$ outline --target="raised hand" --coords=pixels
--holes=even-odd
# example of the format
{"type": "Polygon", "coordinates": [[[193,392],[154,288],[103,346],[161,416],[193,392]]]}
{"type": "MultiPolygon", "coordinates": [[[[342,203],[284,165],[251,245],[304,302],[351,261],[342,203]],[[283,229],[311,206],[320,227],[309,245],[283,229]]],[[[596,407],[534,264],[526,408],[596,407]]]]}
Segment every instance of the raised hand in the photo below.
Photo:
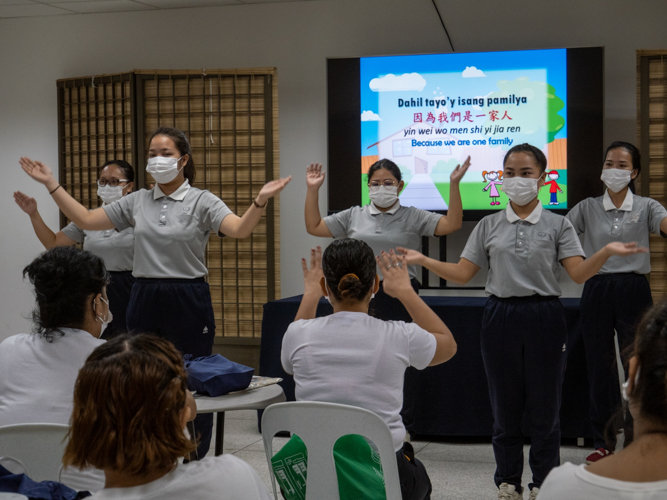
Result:
{"type": "Polygon", "coordinates": [[[376,257],[379,266],[383,276],[383,290],[389,295],[395,298],[399,298],[403,294],[411,292],[414,293],[411,283],[407,267],[407,261],[405,256],[397,256],[393,249],[388,253],[382,251],[381,255],[376,257]]]}
{"type": "Polygon", "coordinates": [[[421,265],[423,260],[425,257],[423,254],[415,250],[405,248],[400,246],[396,249],[398,254],[405,257],[408,265],[421,265]]]}
{"type": "Polygon", "coordinates": [[[35,199],[26,195],[20,191],[16,191],[13,195],[16,203],[24,212],[30,216],[33,216],[37,211],[37,204],[35,199]]]}
{"type": "Polygon", "coordinates": [[[304,295],[315,295],[319,297],[323,296],[322,290],[320,285],[320,281],[323,276],[322,267],[321,268],[322,251],[320,246],[317,247],[311,250],[310,263],[310,269],[305,258],[302,258],[302,267],[304,275],[304,295]]]}
{"type": "Polygon", "coordinates": [[[264,185],[261,189],[257,197],[258,204],[263,205],[271,198],[275,196],[281,192],[284,188],[291,180],[291,176],[279,179],[271,181],[264,185]]]}
{"type": "Polygon", "coordinates": [[[45,185],[50,181],[55,180],[52,172],[50,168],[41,162],[32,160],[26,157],[21,157],[19,161],[22,169],[32,178],[38,182],[45,185]]]}
{"type": "Polygon", "coordinates": [[[605,248],[608,250],[611,255],[618,256],[628,256],[641,253],[648,253],[649,249],[645,247],[638,246],[636,242],[627,243],[617,242],[608,243],[605,248]]]}
{"type": "Polygon", "coordinates": [[[325,179],[325,173],[321,164],[317,163],[312,163],[307,167],[306,178],[307,188],[312,189],[319,190],[323,183],[325,179]]]}
{"type": "Polygon", "coordinates": [[[464,165],[457,165],[450,175],[450,183],[459,183],[467,171],[471,164],[470,159],[472,157],[468,156],[463,164],[464,165]]]}

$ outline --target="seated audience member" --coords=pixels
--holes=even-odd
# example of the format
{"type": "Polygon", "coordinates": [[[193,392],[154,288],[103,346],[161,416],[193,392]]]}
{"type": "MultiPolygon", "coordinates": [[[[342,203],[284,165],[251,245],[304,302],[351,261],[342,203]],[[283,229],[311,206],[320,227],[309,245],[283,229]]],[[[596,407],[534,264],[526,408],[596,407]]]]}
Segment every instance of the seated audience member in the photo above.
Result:
{"type": "Polygon", "coordinates": [[[430,498],[431,484],[423,464],[415,458],[411,444],[403,442],[406,431],[399,414],[403,401],[404,371],[410,366],[420,369],[446,362],[456,353],[456,344],[447,326],[419,297],[412,287],[405,257],[384,253],[376,259],[371,248],[364,242],[354,239],[340,239],[332,242],[321,257],[320,248],[312,250],[310,270],[303,259],[305,290],[295,322],[290,325],[283,339],[281,361],[286,372],[294,374],[296,400],[330,402],[361,407],[374,412],[386,422],[393,436],[403,500],[430,498]],[[379,287],[376,262],[383,275],[384,292],[401,301],[415,323],[385,321],[371,317],[368,313],[370,300],[379,287]],[[315,319],[317,305],[323,294],[331,302],[335,314],[315,319]]]}
{"type": "Polygon", "coordinates": [[[628,380],[623,387],[623,396],[628,402],[628,407],[634,420],[634,441],[620,452],[601,459],[589,466],[567,463],[552,470],[545,481],[539,495],[540,500],[559,499],[650,499],[667,498],[667,409],[667,300],[653,307],[646,315],[637,330],[634,343],[634,355],[629,361],[628,380]]]}
{"type": "Polygon", "coordinates": [[[177,460],[195,449],[185,430],[186,422],[192,419],[193,407],[188,403],[187,378],[181,355],[169,341],[151,335],[139,334],[134,336],[122,335],[98,347],[88,358],[80,372],[76,383],[70,433],[63,460],[65,465],[103,469],[106,477],[105,488],[92,496],[94,500],[117,498],[151,500],[187,499],[212,500],[270,499],[269,493],[257,474],[249,465],[232,455],[223,455],[179,465],[177,460]]]}
{"type": "Polygon", "coordinates": [[[56,247],[42,254],[23,270],[23,275],[28,277],[34,288],[37,303],[32,315],[34,323],[34,333],[15,335],[4,340],[0,345],[0,426],[24,423],[51,423],[68,424],[72,409],[72,395],[76,378],[88,355],[98,346],[106,342],[99,338],[107,324],[111,321],[106,293],[109,275],[101,259],[87,251],[82,251],[74,247],[56,247]]]}

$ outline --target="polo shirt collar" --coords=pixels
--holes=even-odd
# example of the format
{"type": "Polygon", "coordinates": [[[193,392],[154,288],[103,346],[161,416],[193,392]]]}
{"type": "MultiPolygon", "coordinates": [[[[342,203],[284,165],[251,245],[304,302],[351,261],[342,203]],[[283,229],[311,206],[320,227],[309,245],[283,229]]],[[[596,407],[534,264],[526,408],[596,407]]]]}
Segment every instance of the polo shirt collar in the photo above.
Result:
{"type": "Polygon", "coordinates": [[[371,201],[368,206],[369,206],[369,211],[371,215],[377,215],[382,213],[394,215],[399,209],[401,207],[400,202],[401,201],[397,201],[393,207],[387,211],[385,212],[380,211],[375,205],[374,202],[371,201]]]}
{"type": "MultiPolygon", "coordinates": [[[[621,206],[617,210],[626,211],[631,211],[633,207],[633,199],[634,195],[630,189],[628,189],[624,200],[621,206]]],[[[608,190],[605,191],[603,198],[603,206],[606,211],[616,210],[616,207],[610,197],[608,190]]]]}
{"type": "Polygon", "coordinates": [[[185,197],[190,188],[190,185],[187,178],[174,192],[169,195],[165,195],[157,183],[153,189],[153,197],[155,201],[160,198],[166,196],[176,201],[182,201],[185,197]]]}
{"type": "MultiPolygon", "coordinates": [[[[523,220],[533,225],[539,222],[541,215],[543,209],[541,203],[538,202],[537,206],[535,208],[527,218],[523,220]]],[[[506,210],[506,217],[509,222],[512,223],[522,220],[514,211],[510,203],[508,202],[506,210]]]]}

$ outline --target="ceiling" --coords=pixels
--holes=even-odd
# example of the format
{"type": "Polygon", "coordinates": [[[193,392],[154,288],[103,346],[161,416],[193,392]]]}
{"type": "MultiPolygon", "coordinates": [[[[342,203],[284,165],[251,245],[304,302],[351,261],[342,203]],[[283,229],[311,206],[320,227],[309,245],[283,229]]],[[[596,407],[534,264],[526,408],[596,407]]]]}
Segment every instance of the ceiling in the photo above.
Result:
{"type": "Polygon", "coordinates": [[[155,10],[232,5],[305,1],[315,1],[313,0],[0,0],[0,18],[7,18],[47,16],[115,12],[122,12],[146,10],[155,10]]]}

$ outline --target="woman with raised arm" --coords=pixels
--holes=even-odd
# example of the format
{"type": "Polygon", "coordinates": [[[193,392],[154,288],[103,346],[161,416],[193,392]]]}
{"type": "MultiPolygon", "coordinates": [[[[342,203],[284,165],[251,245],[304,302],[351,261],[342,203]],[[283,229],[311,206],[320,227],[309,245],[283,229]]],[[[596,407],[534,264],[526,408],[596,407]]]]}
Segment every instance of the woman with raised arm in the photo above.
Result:
{"type": "MultiPolygon", "coordinates": [[[[63,213],[80,228],[90,230],[124,229],[134,227],[135,243],[133,274],[137,280],[133,287],[127,314],[128,331],[151,332],[172,342],[180,352],[198,357],[211,354],[215,328],[215,321],[208,284],[205,279],[208,273],[205,261],[205,249],[211,232],[238,238],[248,237],[259,222],[263,211],[269,200],[286,186],[290,178],[275,180],[264,185],[243,216],[235,216],[222,200],[208,191],[193,187],[196,172],[190,144],[183,132],[173,128],[163,127],[156,130],[149,141],[147,171],[157,183],[153,189],[136,191],[109,205],[90,211],[77,202],[63,189],[45,164],[21,157],[21,166],[28,175],[45,186],[63,213]]],[[[212,425],[212,413],[196,417],[195,426],[202,433],[198,455],[203,458],[208,450],[212,425]]]]}
{"type": "MultiPolygon", "coordinates": [[[[55,233],[45,224],[38,210],[36,200],[17,190],[14,194],[15,203],[29,216],[36,235],[47,250],[57,246],[72,246],[83,242],[83,248],[101,258],[112,279],[106,289],[114,320],[105,331],[103,338],[107,339],[127,331],[126,314],[132,287],[135,281],[132,272],[134,248],[134,227],[129,227],[120,232],[112,229],[101,231],[93,231],[83,230],[71,223],[61,230],[55,233]]],[[[134,184],[134,170],[130,164],[122,160],[110,160],[99,168],[97,195],[103,202],[103,206],[114,202],[132,192],[134,184]]]]}
{"type": "MultiPolygon", "coordinates": [[[[586,457],[586,463],[592,463],[613,453],[616,445],[616,432],[619,422],[613,423],[605,433],[607,425],[621,404],[614,336],[618,335],[619,352],[624,353],[633,341],[635,329],[642,315],[652,304],[652,294],[646,275],[651,272],[650,254],[638,254],[627,258],[611,257],[596,275],[586,282],[581,300],[582,335],[585,349],[590,395],[590,419],[594,432],[594,451],[586,457]]],[[[607,187],[603,196],[588,198],[577,204],[567,215],[578,234],[583,234],[583,245],[587,256],[593,255],[610,242],[622,242],[637,241],[640,245],[648,247],[650,233],[667,236],[667,210],[656,200],[634,194],[634,181],[641,169],[641,156],[638,148],[627,142],[614,142],[607,148],[600,177],[607,187]]],[[[632,443],[632,413],[627,411],[624,426],[624,447],[632,443]]]]}
{"type": "Polygon", "coordinates": [[[504,159],[503,190],[511,200],[506,209],[484,218],[476,225],[457,264],[429,259],[413,249],[399,248],[400,253],[406,255],[409,263],[423,265],[443,278],[464,285],[485,265],[489,266],[485,293],[490,297],[485,307],[481,332],[482,357],[487,377],[494,421],[492,440],[497,467],[494,478],[500,500],[517,500],[522,498],[523,444],[522,422],[525,414],[531,440],[530,459],[533,481],[529,484],[531,500],[535,498],[549,471],[560,463],[560,412],[562,383],[567,359],[567,328],[563,308],[558,298],[561,294],[559,283],[561,263],[574,282],[583,283],[596,274],[611,255],[627,256],[648,251],[634,243],[610,243],[586,260],[575,230],[566,218],[543,209],[536,195],[544,182],[547,160],[542,150],[528,144],[520,144],[510,149],[504,159]]]}
{"type": "Polygon", "coordinates": [[[310,268],[302,259],[305,291],[295,320],[289,327],[282,342],[281,361],[286,372],[294,375],[296,400],[338,403],[360,407],[374,412],[386,422],[392,434],[396,455],[403,500],[421,500],[429,498],[432,487],[424,466],[415,457],[411,444],[403,442],[406,432],[399,413],[402,406],[404,373],[407,367],[412,366],[419,370],[448,361],[456,352],[456,343],[449,329],[412,288],[405,258],[396,256],[393,250],[375,258],[372,249],[362,241],[354,239],[342,239],[331,242],[322,256],[320,248],[311,250],[310,268]],[[376,266],[380,267],[384,276],[386,293],[402,303],[414,322],[386,321],[371,317],[368,313],[371,296],[380,289],[376,266]],[[324,294],[335,309],[333,315],[315,318],[318,301],[324,294]]]}
{"type": "Polygon", "coordinates": [[[667,392],[667,302],[663,301],[654,307],[646,314],[636,332],[633,354],[629,361],[627,382],[623,386],[623,397],[628,403],[628,407],[633,416],[634,438],[632,443],[616,454],[587,466],[567,463],[553,470],[544,483],[539,500],[571,499],[576,500],[611,500],[662,499],[667,498],[667,392]]]}
{"type": "MultiPolygon", "coordinates": [[[[325,179],[325,173],[321,164],[311,164],[306,171],[307,191],[305,209],[306,230],[309,234],[320,237],[353,238],[366,242],[372,249],[375,255],[379,255],[383,251],[387,252],[400,246],[416,250],[421,248],[421,237],[426,236],[441,236],[453,233],[462,227],[462,206],[459,184],[471,164],[469,156],[462,165],[458,165],[451,173],[449,208],[446,216],[412,207],[405,207],[400,204],[399,196],[404,187],[400,169],[394,162],[388,159],[379,160],[370,167],[367,176],[370,200],[370,204],[366,206],[356,206],[329,216],[321,218],[318,203],[318,192],[325,179]]],[[[385,295],[381,276],[380,288],[371,305],[371,310],[380,319],[410,321],[410,317],[400,302],[385,295]]],[[[420,285],[415,266],[409,265],[408,270],[413,288],[418,291],[420,285]]]]}

